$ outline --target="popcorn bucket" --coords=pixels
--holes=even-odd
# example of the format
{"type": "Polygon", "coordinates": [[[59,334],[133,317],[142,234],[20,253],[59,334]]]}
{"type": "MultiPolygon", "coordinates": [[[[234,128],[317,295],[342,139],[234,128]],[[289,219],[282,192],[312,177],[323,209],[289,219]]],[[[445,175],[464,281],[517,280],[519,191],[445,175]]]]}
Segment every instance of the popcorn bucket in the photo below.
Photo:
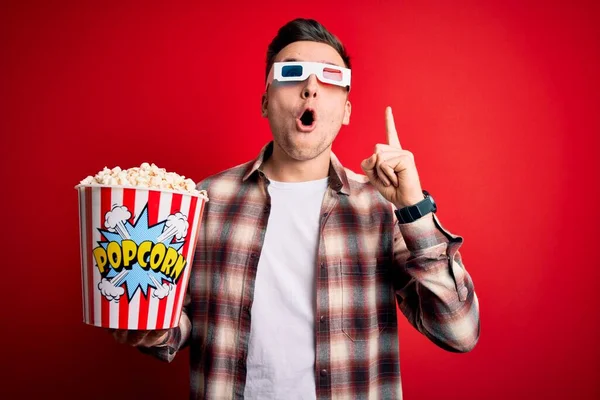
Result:
{"type": "Polygon", "coordinates": [[[167,190],[133,187],[98,185],[77,185],[79,204],[83,319],[86,324],[107,328],[138,330],[168,329],[178,325],[192,265],[195,247],[206,198],[200,194],[183,193],[167,190]]]}

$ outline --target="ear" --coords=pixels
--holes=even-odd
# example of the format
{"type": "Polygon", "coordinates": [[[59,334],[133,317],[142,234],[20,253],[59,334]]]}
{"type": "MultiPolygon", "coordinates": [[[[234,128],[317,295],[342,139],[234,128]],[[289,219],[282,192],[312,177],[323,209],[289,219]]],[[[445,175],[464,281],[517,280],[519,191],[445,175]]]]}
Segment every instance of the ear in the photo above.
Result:
{"type": "Polygon", "coordinates": [[[350,121],[351,109],[351,105],[350,101],[347,100],[345,104],[345,108],[344,113],[342,125],[349,125],[350,121]]]}
{"type": "Polygon", "coordinates": [[[265,90],[265,93],[263,93],[261,101],[261,113],[262,117],[268,117],[268,88],[266,92],[265,90]]]}

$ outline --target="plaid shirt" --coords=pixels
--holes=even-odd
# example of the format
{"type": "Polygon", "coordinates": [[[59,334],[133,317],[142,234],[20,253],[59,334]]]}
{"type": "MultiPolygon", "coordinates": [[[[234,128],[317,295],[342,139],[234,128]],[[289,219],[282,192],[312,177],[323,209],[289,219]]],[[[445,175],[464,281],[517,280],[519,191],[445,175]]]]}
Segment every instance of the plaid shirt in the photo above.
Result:
{"type": "MultiPolygon", "coordinates": [[[[478,304],[470,276],[465,270],[458,250],[463,240],[443,229],[435,215],[429,215],[409,224],[398,224],[391,204],[364,177],[344,168],[332,152],[329,174],[329,186],[322,204],[318,248],[314,328],[316,398],[321,399],[401,399],[396,303],[411,324],[436,344],[449,351],[467,352],[477,343],[479,332],[478,304]]],[[[172,329],[164,345],[142,350],[170,362],[179,349],[189,344],[191,363],[191,399],[242,399],[244,393],[252,304],[258,264],[270,210],[270,201],[267,188],[269,182],[260,167],[273,151],[271,142],[261,152],[257,159],[210,177],[199,184],[199,189],[206,189],[211,200],[207,203],[196,250],[184,312],[178,328],[172,329]]]]}

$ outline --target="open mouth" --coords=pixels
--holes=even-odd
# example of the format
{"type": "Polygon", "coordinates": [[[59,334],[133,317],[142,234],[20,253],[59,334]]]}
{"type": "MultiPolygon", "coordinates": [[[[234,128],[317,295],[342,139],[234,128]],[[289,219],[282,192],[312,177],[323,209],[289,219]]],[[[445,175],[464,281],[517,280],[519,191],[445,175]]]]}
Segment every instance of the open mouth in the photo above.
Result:
{"type": "Polygon", "coordinates": [[[300,118],[300,122],[301,122],[303,126],[307,127],[312,126],[315,120],[314,110],[308,109],[303,112],[303,113],[300,118]]]}
{"type": "Polygon", "coordinates": [[[317,116],[316,111],[311,108],[305,108],[302,112],[296,119],[296,123],[298,131],[305,133],[311,132],[316,128],[317,116]]]}

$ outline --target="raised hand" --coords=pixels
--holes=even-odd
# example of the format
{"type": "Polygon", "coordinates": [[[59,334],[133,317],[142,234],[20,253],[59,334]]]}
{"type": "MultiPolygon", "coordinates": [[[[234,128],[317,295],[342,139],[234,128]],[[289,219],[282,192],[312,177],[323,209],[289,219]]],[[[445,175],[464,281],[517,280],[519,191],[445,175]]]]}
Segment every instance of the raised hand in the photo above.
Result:
{"type": "Polygon", "coordinates": [[[394,122],[391,107],[387,107],[385,111],[385,119],[387,139],[387,144],[376,144],[372,155],[361,163],[361,167],[371,182],[387,200],[395,204],[399,208],[415,204],[424,198],[413,155],[411,152],[402,148],[394,122]]]}

